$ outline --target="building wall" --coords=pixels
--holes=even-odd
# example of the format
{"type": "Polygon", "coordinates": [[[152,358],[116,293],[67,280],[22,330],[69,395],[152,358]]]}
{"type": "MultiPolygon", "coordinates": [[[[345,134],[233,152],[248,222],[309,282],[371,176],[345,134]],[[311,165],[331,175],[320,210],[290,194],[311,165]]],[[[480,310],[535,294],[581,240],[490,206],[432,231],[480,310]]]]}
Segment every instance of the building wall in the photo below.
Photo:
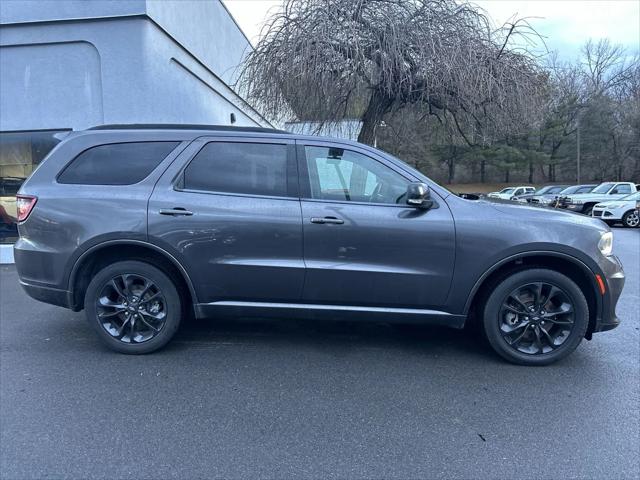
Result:
{"type": "MultiPolygon", "coordinates": [[[[236,124],[270,126],[269,122],[247,103],[234,88],[238,66],[250,48],[249,42],[219,0],[60,0],[54,1],[0,0],[0,178],[0,207],[10,216],[15,216],[15,177],[26,177],[55,141],[55,131],[71,129],[76,130],[107,123],[181,123],[230,124],[232,113],[236,124]]],[[[0,244],[13,234],[0,224],[0,244]]]]}

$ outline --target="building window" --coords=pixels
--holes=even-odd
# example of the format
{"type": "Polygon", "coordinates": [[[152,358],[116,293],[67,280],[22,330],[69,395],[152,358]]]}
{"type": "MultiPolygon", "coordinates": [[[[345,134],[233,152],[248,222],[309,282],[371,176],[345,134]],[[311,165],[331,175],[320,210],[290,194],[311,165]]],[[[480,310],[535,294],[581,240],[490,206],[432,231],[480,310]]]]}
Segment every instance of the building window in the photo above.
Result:
{"type": "Polygon", "coordinates": [[[12,243],[17,240],[16,209],[16,194],[23,182],[32,172],[37,165],[51,150],[59,141],[54,135],[65,130],[48,130],[46,131],[14,132],[0,132],[0,243],[12,243]]]}

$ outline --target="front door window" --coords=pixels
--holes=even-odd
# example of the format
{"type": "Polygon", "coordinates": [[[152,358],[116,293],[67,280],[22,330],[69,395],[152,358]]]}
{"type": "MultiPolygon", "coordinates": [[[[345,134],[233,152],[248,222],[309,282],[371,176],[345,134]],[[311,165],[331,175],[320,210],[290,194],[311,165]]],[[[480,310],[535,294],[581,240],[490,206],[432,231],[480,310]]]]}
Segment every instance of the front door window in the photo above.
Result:
{"type": "Polygon", "coordinates": [[[407,189],[408,181],[400,175],[372,158],[362,154],[340,148],[308,146],[305,148],[307,167],[309,173],[310,189],[311,198],[320,200],[360,202],[382,204],[399,204],[404,203],[404,195],[407,189]]]}

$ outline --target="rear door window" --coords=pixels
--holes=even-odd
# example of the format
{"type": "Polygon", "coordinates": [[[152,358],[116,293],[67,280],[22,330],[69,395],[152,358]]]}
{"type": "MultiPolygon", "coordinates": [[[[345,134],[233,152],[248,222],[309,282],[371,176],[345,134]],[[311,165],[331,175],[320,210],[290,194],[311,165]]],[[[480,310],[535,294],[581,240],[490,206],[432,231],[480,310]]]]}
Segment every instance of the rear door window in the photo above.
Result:
{"type": "Polygon", "coordinates": [[[183,183],[182,187],[186,190],[191,190],[218,193],[225,193],[288,197],[287,180],[287,171],[288,161],[286,144],[267,143],[211,142],[204,146],[188,165],[184,172],[183,183]]]}
{"type": "Polygon", "coordinates": [[[63,171],[58,178],[58,183],[69,184],[100,185],[130,185],[140,182],[149,175],[180,142],[130,142],[126,143],[107,144],[92,147],[79,154],[63,171]]]}

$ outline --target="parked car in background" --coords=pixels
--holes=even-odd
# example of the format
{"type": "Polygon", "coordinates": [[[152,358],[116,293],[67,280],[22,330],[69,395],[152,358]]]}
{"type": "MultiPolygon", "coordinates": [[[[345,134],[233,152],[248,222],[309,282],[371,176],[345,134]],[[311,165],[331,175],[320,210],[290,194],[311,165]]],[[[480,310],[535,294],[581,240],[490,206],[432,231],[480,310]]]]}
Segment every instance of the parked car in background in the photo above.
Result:
{"type": "Polygon", "coordinates": [[[580,194],[587,193],[591,192],[594,188],[598,186],[598,184],[583,184],[581,185],[576,185],[570,186],[561,191],[559,194],[560,197],[575,194],[580,194]]]}
{"type": "Polygon", "coordinates": [[[514,197],[514,199],[522,203],[528,203],[544,205],[552,204],[556,200],[557,196],[560,192],[568,187],[567,185],[546,185],[533,192],[514,197]]]}
{"type": "Polygon", "coordinates": [[[591,192],[587,193],[564,196],[559,202],[559,206],[575,212],[591,215],[592,210],[595,205],[599,203],[623,198],[639,190],[639,186],[631,182],[604,182],[594,188],[591,192]]]}
{"type": "Polygon", "coordinates": [[[592,210],[592,216],[599,218],[608,224],[611,225],[620,221],[625,227],[634,228],[640,226],[640,214],[638,210],[640,199],[640,192],[635,193],[617,200],[613,200],[599,203],[594,206],[592,210]]]}
{"type": "Polygon", "coordinates": [[[487,197],[494,198],[498,198],[508,200],[514,199],[516,197],[527,194],[535,192],[535,188],[530,186],[521,186],[517,187],[507,187],[500,191],[487,194],[487,197]]]}
{"type": "Polygon", "coordinates": [[[459,198],[402,161],[373,148],[353,142],[258,128],[151,126],[107,126],[69,134],[26,181],[18,194],[19,238],[13,250],[22,287],[35,299],[85,312],[87,320],[107,347],[123,353],[140,354],[160,349],[174,336],[183,317],[238,316],[363,319],[421,322],[462,329],[468,319],[478,319],[493,349],[511,363],[543,366],[565,357],[595,332],[613,329],[620,323],[614,311],[624,283],[624,272],[613,250],[613,234],[607,225],[596,219],[502,202],[459,198]]]}

